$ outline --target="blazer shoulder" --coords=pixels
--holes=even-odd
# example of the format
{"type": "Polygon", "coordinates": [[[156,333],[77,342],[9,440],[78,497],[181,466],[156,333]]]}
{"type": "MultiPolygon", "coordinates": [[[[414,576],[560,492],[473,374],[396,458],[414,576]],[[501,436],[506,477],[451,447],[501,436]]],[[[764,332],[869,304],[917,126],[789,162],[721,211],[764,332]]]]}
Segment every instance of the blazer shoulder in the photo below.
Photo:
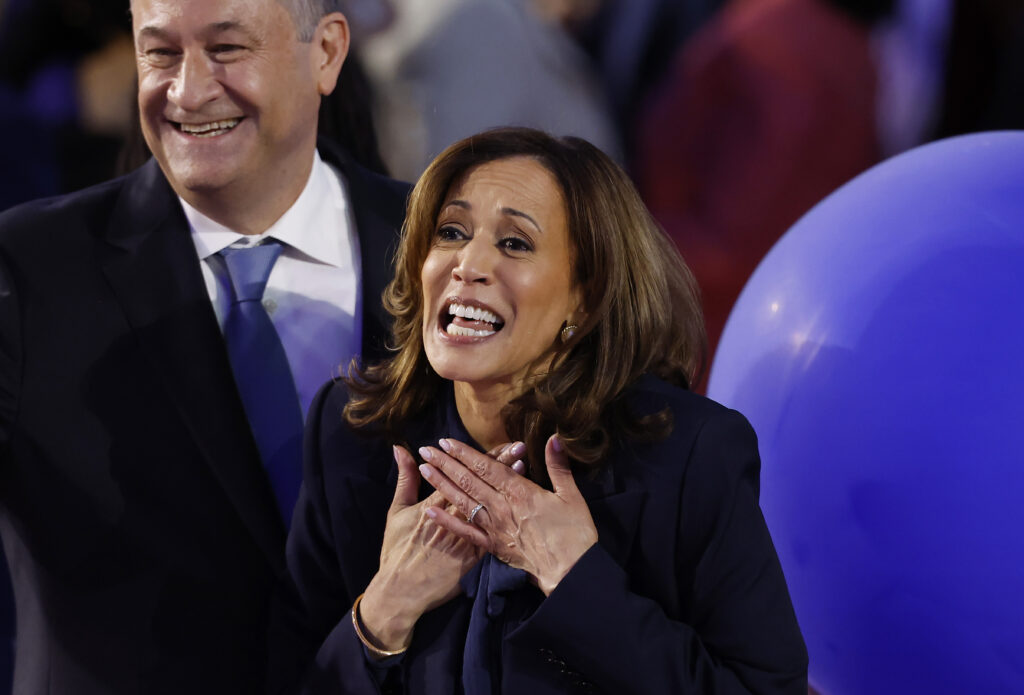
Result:
{"type": "Polygon", "coordinates": [[[747,421],[741,414],[705,396],[672,384],[653,375],[644,375],[627,390],[626,395],[631,406],[642,415],[662,410],[667,407],[671,410],[674,418],[697,422],[704,422],[718,419],[747,421]]]}
{"type": "Polygon", "coordinates": [[[127,177],[120,177],[73,193],[38,199],[20,204],[0,213],[0,234],[5,237],[22,232],[26,232],[47,224],[58,223],[67,218],[80,218],[92,211],[108,211],[113,208],[127,177]]]}
{"type": "Polygon", "coordinates": [[[705,459],[713,452],[716,460],[719,453],[730,452],[728,457],[740,463],[757,459],[757,437],[748,420],[740,413],[704,396],[673,385],[658,378],[648,375],[643,377],[627,391],[631,410],[639,416],[668,411],[671,419],[671,430],[666,437],[656,440],[641,448],[648,453],[644,458],[657,468],[656,461],[674,467],[682,460],[705,459]]]}

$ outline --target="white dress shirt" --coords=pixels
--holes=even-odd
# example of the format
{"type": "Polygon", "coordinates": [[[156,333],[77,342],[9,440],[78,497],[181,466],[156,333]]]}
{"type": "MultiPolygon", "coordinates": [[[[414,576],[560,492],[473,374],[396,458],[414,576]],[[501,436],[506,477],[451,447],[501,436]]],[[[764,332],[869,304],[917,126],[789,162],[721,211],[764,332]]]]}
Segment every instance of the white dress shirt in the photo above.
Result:
{"type": "Polygon", "coordinates": [[[215,255],[229,246],[249,246],[271,237],[282,243],[283,249],[270,274],[263,301],[281,340],[294,377],[303,414],[307,412],[312,399],[322,384],[346,369],[351,358],[359,353],[361,342],[361,274],[358,238],[342,174],[324,163],[317,152],[309,180],[296,202],[262,235],[241,235],[212,220],[182,200],[208,292],[222,331],[232,297],[230,282],[223,265],[215,255]]]}

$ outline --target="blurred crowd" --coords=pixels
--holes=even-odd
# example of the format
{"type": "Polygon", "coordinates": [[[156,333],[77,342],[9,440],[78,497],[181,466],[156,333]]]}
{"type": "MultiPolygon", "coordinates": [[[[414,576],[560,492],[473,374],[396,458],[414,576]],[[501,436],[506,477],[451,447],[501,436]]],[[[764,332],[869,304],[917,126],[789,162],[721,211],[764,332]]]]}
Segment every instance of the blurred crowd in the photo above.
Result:
{"type": "MultiPolygon", "coordinates": [[[[355,50],[344,72],[345,82],[323,109],[321,129],[346,144],[365,165],[413,181],[432,158],[450,142],[488,127],[515,123],[587,138],[620,161],[633,176],[654,215],[678,245],[701,283],[712,350],[735,298],[761,258],[792,223],[830,192],[879,160],[934,139],[972,131],[1024,127],[1024,4],[1013,0],[339,0],[352,25],[355,50]]],[[[75,190],[135,167],[148,156],[135,124],[133,48],[126,0],[7,0],[0,5],[0,109],[3,165],[0,169],[0,210],[27,199],[75,190]]]]}

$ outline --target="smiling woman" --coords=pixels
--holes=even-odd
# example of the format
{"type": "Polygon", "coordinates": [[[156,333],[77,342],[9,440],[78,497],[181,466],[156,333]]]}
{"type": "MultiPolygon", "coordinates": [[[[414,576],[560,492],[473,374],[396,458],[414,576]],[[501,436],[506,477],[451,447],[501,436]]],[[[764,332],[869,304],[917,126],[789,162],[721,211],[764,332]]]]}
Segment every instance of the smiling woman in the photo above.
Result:
{"type": "Polygon", "coordinates": [[[743,417],[687,390],[703,365],[703,334],[696,289],[683,261],[644,208],[627,176],[599,150],[577,138],[556,139],[528,129],[502,129],[473,136],[450,147],[428,168],[413,191],[386,306],[393,315],[393,356],[324,389],[310,411],[304,491],[294,517],[288,559],[297,590],[292,625],[306,625],[303,636],[316,657],[307,692],[512,693],[806,693],[806,654],[776,555],[757,504],[758,456],[753,432],[743,417]],[[419,495],[421,476],[436,491],[419,495]]]}

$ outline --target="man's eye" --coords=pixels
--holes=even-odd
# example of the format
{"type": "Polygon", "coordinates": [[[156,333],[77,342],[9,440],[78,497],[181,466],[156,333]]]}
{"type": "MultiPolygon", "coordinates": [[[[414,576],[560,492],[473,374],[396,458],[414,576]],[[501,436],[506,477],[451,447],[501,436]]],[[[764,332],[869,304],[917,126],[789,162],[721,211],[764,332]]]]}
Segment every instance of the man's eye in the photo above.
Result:
{"type": "Polygon", "coordinates": [[[178,54],[176,50],[168,48],[156,48],[152,49],[148,49],[145,53],[148,60],[152,63],[158,65],[165,65],[169,64],[175,60],[178,54]]]}

